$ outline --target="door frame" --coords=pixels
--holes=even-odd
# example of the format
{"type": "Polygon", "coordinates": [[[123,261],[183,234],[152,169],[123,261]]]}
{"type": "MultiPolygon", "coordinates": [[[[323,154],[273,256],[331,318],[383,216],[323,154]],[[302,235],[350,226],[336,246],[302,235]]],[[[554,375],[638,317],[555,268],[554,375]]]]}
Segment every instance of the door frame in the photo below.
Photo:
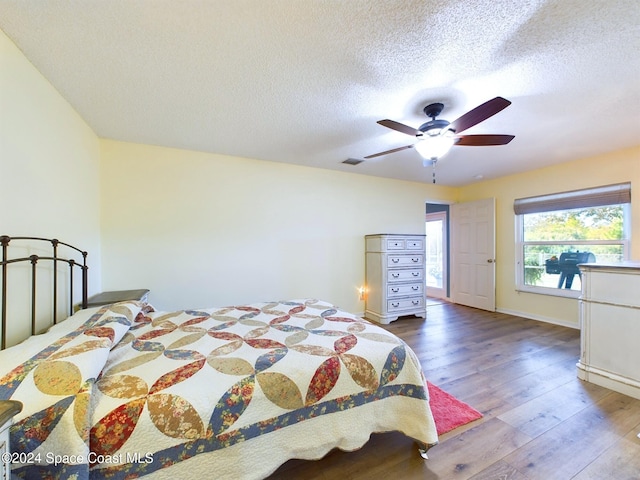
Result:
{"type": "Polygon", "coordinates": [[[425,214],[425,222],[441,220],[442,222],[442,247],[443,265],[442,276],[442,288],[426,286],[426,296],[441,299],[448,299],[448,271],[449,267],[448,254],[448,241],[447,228],[449,219],[446,211],[438,211],[425,214]]]}

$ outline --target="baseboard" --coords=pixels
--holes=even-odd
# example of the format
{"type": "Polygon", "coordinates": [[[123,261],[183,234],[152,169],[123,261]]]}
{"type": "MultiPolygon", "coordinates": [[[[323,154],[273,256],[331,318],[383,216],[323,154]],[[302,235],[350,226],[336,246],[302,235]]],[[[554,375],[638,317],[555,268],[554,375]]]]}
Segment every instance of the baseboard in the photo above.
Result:
{"type": "MultiPolygon", "coordinates": [[[[507,314],[520,317],[543,322],[557,325],[561,326],[575,329],[579,329],[579,325],[573,323],[567,322],[553,318],[536,315],[532,315],[528,313],[512,310],[506,309],[502,309],[498,308],[495,312],[507,314]]],[[[354,312],[354,316],[355,315],[359,317],[365,318],[365,312],[354,312]]],[[[450,302],[450,298],[445,300],[450,302]]]]}
{"type": "Polygon", "coordinates": [[[582,380],[587,381],[635,398],[640,400],[640,383],[636,380],[626,377],[595,367],[586,365],[579,361],[577,365],[578,373],[578,377],[582,380]]]}
{"type": "Polygon", "coordinates": [[[570,328],[576,329],[580,328],[578,324],[567,322],[554,318],[546,317],[538,315],[533,315],[529,313],[517,311],[506,309],[497,308],[496,310],[498,313],[502,313],[525,318],[570,328]]]}

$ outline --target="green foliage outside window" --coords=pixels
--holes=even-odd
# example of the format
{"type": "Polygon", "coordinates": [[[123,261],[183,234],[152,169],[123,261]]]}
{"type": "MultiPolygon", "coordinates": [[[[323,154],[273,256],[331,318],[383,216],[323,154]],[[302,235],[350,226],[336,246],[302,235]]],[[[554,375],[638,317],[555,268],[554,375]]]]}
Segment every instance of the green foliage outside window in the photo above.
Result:
{"type": "MultiPolygon", "coordinates": [[[[614,263],[623,261],[623,247],[619,242],[623,237],[624,210],[622,205],[599,207],[547,212],[523,215],[524,235],[524,281],[526,285],[555,287],[559,276],[545,273],[545,262],[553,257],[559,258],[563,252],[589,251],[595,255],[596,261],[614,263]],[[612,244],[574,244],[570,242],[606,241],[611,240],[612,244]],[[559,242],[556,244],[540,244],[536,242],[559,242]]],[[[576,282],[572,288],[580,289],[580,282],[576,282]]]]}
{"type": "Polygon", "coordinates": [[[623,209],[621,205],[616,206],[600,207],[529,214],[524,216],[524,241],[560,241],[583,240],[621,240],[623,236],[623,209]]]}

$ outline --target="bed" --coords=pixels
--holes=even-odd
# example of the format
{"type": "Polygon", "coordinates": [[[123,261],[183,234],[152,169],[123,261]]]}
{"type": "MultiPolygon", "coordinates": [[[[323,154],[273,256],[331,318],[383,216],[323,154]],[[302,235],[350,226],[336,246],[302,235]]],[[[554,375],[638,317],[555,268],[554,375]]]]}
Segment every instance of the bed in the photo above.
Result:
{"type": "MultiPolygon", "coordinates": [[[[426,450],[438,442],[425,380],[415,354],[402,340],[374,324],[323,301],[309,298],[165,312],[143,302],[125,302],[80,310],[47,330],[0,352],[0,399],[22,401],[23,407],[11,426],[12,473],[21,478],[183,478],[209,478],[213,470],[217,479],[264,479],[288,459],[319,459],[335,448],[348,451],[360,448],[374,432],[399,431],[415,440],[426,459],[426,450]]],[[[80,305],[87,305],[85,294],[80,305]]]]}

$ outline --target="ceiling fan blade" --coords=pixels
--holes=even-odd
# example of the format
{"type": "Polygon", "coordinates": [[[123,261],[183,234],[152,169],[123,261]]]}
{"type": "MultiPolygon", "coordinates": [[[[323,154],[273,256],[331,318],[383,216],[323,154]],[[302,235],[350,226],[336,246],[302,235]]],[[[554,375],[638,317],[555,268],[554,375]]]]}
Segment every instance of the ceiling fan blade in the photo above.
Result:
{"type": "Polygon", "coordinates": [[[393,149],[378,153],[363,157],[366,159],[372,158],[389,154],[393,153],[407,149],[410,149],[414,147],[414,145],[409,145],[405,146],[393,149]]]}
{"type": "Polygon", "coordinates": [[[510,135],[488,134],[481,134],[479,135],[465,135],[455,138],[454,144],[458,146],[481,146],[504,145],[509,143],[516,136],[510,135]]]}
{"type": "Polygon", "coordinates": [[[415,136],[422,135],[422,132],[414,128],[392,120],[387,119],[381,120],[376,123],[386,127],[400,132],[409,135],[415,136]]]}
{"type": "Polygon", "coordinates": [[[511,104],[511,102],[501,97],[495,97],[495,98],[486,102],[471,110],[454,121],[450,124],[449,128],[453,129],[456,133],[460,133],[465,130],[487,119],[496,114],[511,104]]]}

